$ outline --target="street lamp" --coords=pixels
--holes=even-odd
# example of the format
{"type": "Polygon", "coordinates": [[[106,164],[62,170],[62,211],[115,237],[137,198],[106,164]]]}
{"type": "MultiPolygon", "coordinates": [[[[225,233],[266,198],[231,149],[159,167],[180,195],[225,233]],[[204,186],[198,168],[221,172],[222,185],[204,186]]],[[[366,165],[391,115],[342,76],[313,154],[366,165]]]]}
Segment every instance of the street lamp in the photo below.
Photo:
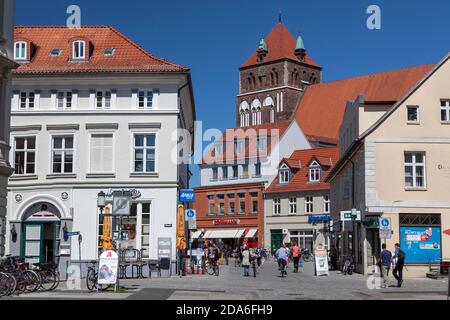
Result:
{"type": "Polygon", "coordinates": [[[98,194],[97,205],[100,210],[101,214],[103,214],[103,211],[106,205],[106,194],[102,191],[101,190],[98,194]]]}

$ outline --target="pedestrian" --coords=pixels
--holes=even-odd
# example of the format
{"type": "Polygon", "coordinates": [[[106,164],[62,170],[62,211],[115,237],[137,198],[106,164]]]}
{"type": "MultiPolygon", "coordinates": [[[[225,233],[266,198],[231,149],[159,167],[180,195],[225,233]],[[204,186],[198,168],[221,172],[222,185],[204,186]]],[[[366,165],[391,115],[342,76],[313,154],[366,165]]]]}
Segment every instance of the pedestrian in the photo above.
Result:
{"type": "Polygon", "coordinates": [[[275,257],[277,258],[278,264],[278,270],[283,272],[284,275],[287,275],[286,271],[288,256],[288,251],[286,250],[286,246],[283,242],[281,246],[275,253],[275,257]],[[282,269],[283,267],[283,271],[282,269]]]}
{"type": "Polygon", "coordinates": [[[250,253],[247,247],[245,245],[242,252],[242,257],[243,257],[242,261],[242,265],[244,269],[244,277],[248,277],[249,276],[250,260],[250,253]]]}
{"type": "Polygon", "coordinates": [[[392,254],[389,250],[385,249],[387,248],[386,244],[382,244],[382,250],[379,257],[378,262],[380,268],[380,272],[383,280],[382,288],[388,288],[389,284],[389,273],[391,265],[392,258],[392,254]]]}
{"type": "Polygon", "coordinates": [[[300,256],[300,250],[296,242],[294,242],[292,249],[292,253],[294,265],[294,273],[298,273],[299,264],[300,256]]]}
{"type": "Polygon", "coordinates": [[[330,259],[332,267],[333,270],[337,270],[338,268],[337,264],[338,252],[336,247],[334,246],[333,245],[330,251],[330,259]]]}
{"type": "Polygon", "coordinates": [[[402,249],[401,250],[400,244],[396,243],[395,246],[395,251],[394,255],[393,260],[396,259],[396,263],[394,268],[393,271],[393,276],[397,279],[398,283],[397,287],[401,287],[403,283],[403,271],[404,263],[406,256],[406,255],[402,249]]]}

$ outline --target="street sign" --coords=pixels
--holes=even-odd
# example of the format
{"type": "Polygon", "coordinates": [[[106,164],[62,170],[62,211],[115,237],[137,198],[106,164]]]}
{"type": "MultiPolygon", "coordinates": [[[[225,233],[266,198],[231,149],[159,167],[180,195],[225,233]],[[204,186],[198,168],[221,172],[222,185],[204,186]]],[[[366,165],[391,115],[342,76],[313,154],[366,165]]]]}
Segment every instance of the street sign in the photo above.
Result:
{"type": "Polygon", "coordinates": [[[66,232],[63,234],[67,237],[79,236],[80,234],[80,232],[66,232]]]}
{"type": "Polygon", "coordinates": [[[380,229],[380,239],[391,239],[392,237],[392,230],[390,229],[380,229]]]}
{"type": "Polygon", "coordinates": [[[131,204],[132,200],[131,193],[130,191],[114,191],[113,194],[113,212],[112,214],[116,216],[120,216],[124,215],[126,216],[130,215],[131,204]]]}
{"type": "Polygon", "coordinates": [[[180,190],[179,195],[179,201],[182,203],[191,203],[195,202],[195,191],[191,189],[187,189],[185,190],[180,190]]]}
{"type": "Polygon", "coordinates": [[[189,209],[185,210],[186,221],[187,220],[195,220],[196,218],[196,210],[190,209],[189,209]]]}
{"type": "Polygon", "coordinates": [[[341,211],[341,221],[361,221],[361,212],[359,211],[341,211]]]}
{"type": "Polygon", "coordinates": [[[196,230],[197,228],[197,224],[195,219],[192,219],[188,220],[188,229],[191,230],[196,230]]]}
{"type": "Polygon", "coordinates": [[[392,223],[391,218],[380,218],[379,226],[380,230],[391,230],[392,223]]]}

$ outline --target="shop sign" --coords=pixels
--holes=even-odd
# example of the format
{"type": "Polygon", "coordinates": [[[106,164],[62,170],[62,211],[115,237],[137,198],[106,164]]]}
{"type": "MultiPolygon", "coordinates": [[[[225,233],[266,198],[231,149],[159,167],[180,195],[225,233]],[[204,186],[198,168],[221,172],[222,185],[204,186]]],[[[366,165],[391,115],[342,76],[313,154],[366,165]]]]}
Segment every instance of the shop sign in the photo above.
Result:
{"type": "Polygon", "coordinates": [[[99,262],[98,280],[98,284],[116,284],[117,279],[118,265],[119,262],[118,255],[115,251],[104,251],[100,257],[99,262]]]}
{"type": "Polygon", "coordinates": [[[400,242],[402,250],[404,251],[406,255],[405,262],[410,263],[428,263],[431,261],[437,261],[441,259],[441,227],[428,227],[400,227],[400,242]]]}
{"type": "Polygon", "coordinates": [[[191,189],[187,189],[189,190],[180,190],[179,195],[179,201],[182,203],[191,203],[195,202],[195,191],[191,189]]]}
{"type": "Polygon", "coordinates": [[[331,220],[332,220],[330,215],[308,215],[308,222],[309,224],[318,223],[322,223],[327,222],[331,220]]]}
{"type": "Polygon", "coordinates": [[[341,211],[341,221],[361,221],[361,213],[362,212],[353,210],[351,211],[341,211]]]}
{"type": "Polygon", "coordinates": [[[172,239],[170,238],[158,238],[158,258],[167,258],[171,259],[172,255],[172,239]]]}
{"type": "Polygon", "coordinates": [[[112,214],[114,215],[121,216],[125,215],[126,216],[130,215],[131,203],[132,198],[131,197],[131,192],[129,191],[114,191],[113,194],[113,210],[112,214]]]}
{"type": "Polygon", "coordinates": [[[316,276],[328,276],[329,274],[328,257],[327,250],[325,249],[318,249],[314,251],[315,260],[316,276]]]}
{"type": "Polygon", "coordinates": [[[215,225],[240,225],[240,219],[228,219],[224,220],[214,220],[213,223],[215,225]]]}

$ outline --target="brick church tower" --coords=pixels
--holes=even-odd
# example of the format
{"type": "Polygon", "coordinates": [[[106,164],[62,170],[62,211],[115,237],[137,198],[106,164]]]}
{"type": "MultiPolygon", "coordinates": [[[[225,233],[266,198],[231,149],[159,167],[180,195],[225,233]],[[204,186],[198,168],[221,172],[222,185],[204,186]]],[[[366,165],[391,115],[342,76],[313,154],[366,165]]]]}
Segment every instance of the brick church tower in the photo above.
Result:
{"type": "Polygon", "coordinates": [[[261,40],[258,48],[240,68],[240,90],[237,99],[237,127],[243,127],[275,122],[290,119],[295,110],[304,91],[308,85],[321,82],[321,67],[313,61],[306,51],[302,38],[299,36],[297,40],[282,23],[281,19],[267,37],[261,40]]]}

